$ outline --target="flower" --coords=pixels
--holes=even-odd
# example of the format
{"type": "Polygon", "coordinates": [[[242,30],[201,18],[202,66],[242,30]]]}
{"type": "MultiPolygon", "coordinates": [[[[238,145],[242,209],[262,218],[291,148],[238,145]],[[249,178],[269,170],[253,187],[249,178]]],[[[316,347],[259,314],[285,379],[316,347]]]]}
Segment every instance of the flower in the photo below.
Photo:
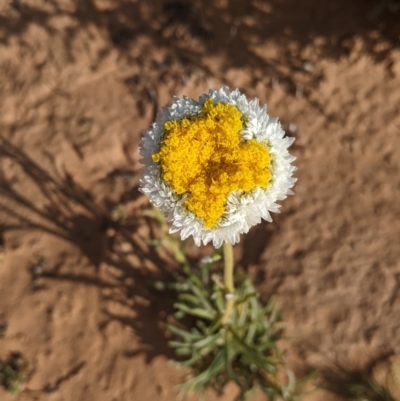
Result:
{"type": "Polygon", "coordinates": [[[277,201],[285,199],[296,181],[292,175],[296,168],[290,164],[296,159],[287,150],[295,138],[286,137],[277,120],[268,117],[265,106],[260,108],[258,98],[249,102],[237,89],[231,92],[226,86],[217,91],[212,90],[200,97],[198,101],[185,97],[181,99],[175,97],[172,106],[162,109],[150,129],[144,131],[140,149],[144,170],[140,191],[149,196],[152,203],[163,211],[172,225],[169,232],[180,232],[182,241],[192,235],[197,246],[211,242],[217,249],[225,240],[234,244],[239,242],[240,234],[248,232],[250,228],[264,220],[272,222],[270,212],[279,212],[277,201]]]}

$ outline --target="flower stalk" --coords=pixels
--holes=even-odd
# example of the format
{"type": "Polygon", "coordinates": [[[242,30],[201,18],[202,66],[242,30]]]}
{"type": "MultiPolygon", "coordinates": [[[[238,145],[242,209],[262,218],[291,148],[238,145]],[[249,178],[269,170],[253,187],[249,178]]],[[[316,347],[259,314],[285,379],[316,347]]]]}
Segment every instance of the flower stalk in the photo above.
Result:
{"type": "Polygon", "coordinates": [[[232,245],[229,241],[225,241],[223,245],[224,261],[224,278],[225,294],[226,306],[224,314],[221,322],[225,325],[229,324],[231,315],[233,311],[234,307],[235,298],[234,277],[234,272],[233,268],[234,264],[233,255],[233,249],[232,245]]]}

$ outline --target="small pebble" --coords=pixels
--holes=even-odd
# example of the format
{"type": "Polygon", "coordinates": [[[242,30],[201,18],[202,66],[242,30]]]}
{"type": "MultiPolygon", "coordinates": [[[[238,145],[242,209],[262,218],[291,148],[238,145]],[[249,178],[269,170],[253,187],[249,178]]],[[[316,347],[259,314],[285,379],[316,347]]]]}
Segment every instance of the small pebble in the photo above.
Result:
{"type": "Polygon", "coordinates": [[[288,127],[288,131],[292,134],[295,134],[297,131],[297,125],[293,123],[290,123],[288,127]]]}
{"type": "Polygon", "coordinates": [[[303,64],[303,69],[308,72],[310,73],[313,72],[314,68],[314,64],[310,61],[305,61],[303,64]]]}
{"type": "Polygon", "coordinates": [[[33,275],[37,277],[42,275],[43,271],[43,267],[39,265],[37,265],[32,268],[33,274],[33,275]]]}

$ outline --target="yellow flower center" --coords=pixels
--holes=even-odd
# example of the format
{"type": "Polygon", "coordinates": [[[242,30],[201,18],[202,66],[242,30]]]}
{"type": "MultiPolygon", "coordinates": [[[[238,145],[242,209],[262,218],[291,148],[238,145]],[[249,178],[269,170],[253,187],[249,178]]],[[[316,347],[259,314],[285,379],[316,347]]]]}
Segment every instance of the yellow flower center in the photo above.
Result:
{"type": "Polygon", "coordinates": [[[228,195],[234,191],[250,192],[257,187],[267,188],[271,178],[271,158],[269,150],[266,145],[259,143],[255,140],[244,141],[241,137],[240,133],[243,127],[243,116],[237,107],[230,104],[214,103],[212,99],[208,99],[203,106],[203,113],[197,117],[184,118],[179,121],[169,121],[164,124],[165,134],[159,152],[152,155],[153,161],[160,163],[164,180],[170,184],[175,192],[180,195],[187,194],[184,206],[204,222],[205,227],[209,229],[215,227],[225,211],[228,195]]]}

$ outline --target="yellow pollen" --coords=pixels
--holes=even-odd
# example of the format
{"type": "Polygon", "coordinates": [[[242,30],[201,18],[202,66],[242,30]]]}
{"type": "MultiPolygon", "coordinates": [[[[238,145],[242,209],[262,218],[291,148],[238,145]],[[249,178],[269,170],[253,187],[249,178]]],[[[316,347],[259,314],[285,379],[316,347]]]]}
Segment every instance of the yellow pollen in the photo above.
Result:
{"type": "Polygon", "coordinates": [[[198,217],[204,221],[205,228],[209,229],[215,227],[225,211],[229,193],[240,190],[248,193],[257,187],[267,188],[271,178],[271,157],[267,146],[254,140],[244,141],[241,137],[240,133],[243,127],[243,115],[236,107],[230,104],[214,103],[211,98],[204,103],[202,116],[185,118],[179,121],[169,121],[164,124],[165,134],[159,152],[152,155],[153,161],[160,163],[164,180],[170,184],[176,193],[180,195],[187,194],[184,206],[198,217]]]}

